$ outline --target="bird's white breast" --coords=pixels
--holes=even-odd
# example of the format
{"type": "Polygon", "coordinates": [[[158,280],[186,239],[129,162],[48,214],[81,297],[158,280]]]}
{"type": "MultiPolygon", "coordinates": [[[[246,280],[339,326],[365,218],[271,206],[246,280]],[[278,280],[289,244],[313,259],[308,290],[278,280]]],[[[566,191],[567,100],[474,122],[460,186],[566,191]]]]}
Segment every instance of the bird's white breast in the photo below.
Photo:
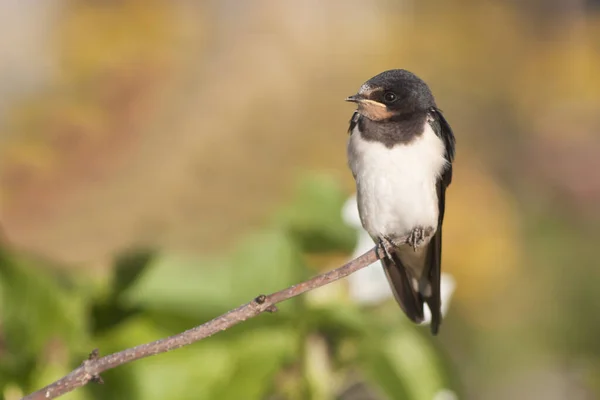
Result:
{"type": "Polygon", "coordinates": [[[437,228],[438,212],[438,202],[436,188],[436,183],[446,164],[444,144],[432,129],[426,121],[423,134],[406,144],[400,143],[389,149],[380,142],[365,140],[356,127],[349,140],[348,153],[350,167],[356,179],[358,204],[362,224],[372,237],[405,235],[417,226],[437,228]]]}

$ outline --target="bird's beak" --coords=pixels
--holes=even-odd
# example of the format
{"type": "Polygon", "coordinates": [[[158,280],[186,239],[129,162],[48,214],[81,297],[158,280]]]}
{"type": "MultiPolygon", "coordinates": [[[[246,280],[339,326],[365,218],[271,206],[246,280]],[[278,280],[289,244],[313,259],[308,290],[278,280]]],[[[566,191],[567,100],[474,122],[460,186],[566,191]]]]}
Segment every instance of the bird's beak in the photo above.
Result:
{"type": "Polygon", "coordinates": [[[345,101],[350,102],[358,103],[365,99],[364,98],[363,96],[359,94],[355,94],[346,98],[345,101]]]}

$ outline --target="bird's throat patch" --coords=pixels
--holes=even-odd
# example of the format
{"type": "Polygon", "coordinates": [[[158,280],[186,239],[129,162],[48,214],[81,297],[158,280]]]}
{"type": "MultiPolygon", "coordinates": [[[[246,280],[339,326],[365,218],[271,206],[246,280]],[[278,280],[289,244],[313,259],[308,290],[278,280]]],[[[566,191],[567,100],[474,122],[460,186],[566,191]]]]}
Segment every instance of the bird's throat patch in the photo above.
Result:
{"type": "Polygon", "coordinates": [[[390,118],[395,115],[388,110],[384,104],[371,100],[361,100],[358,105],[358,109],[359,113],[370,119],[374,121],[378,121],[385,120],[390,118]]]}

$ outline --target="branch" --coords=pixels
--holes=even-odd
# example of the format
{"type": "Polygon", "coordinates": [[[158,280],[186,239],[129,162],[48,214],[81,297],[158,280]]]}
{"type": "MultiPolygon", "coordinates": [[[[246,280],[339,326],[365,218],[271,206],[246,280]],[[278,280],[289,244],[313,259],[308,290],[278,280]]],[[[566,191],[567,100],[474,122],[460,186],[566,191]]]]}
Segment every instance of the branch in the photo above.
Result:
{"type": "Polygon", "coordinates": [[[87,360],[80,366],[61,379],[21,399],[22,400],[32,400],[53,399],[85,385],[91,381],[101,383],[100,373],[133,361],[179,348],[206,338],[265,312],[277,312],[276,304],[291,298],[341,279],[373,263],[384,256],[384,251],[376,246],[362,255],[336,269],[314,277],[306,281],[269,295],[260,295],[252,301],[228,312],[210,321],[176,335],[128,349],[100,358],[97,349],[92,352],[87,360]]]}

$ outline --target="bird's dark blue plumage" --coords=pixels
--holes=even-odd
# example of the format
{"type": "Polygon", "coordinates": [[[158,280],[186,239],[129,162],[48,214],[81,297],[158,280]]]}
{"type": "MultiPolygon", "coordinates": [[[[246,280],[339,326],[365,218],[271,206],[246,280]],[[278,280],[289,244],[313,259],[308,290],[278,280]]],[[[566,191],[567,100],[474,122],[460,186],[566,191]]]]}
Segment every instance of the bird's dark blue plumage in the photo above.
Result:
{"type": "Polygon", "coordinates": [[[452,180],[452,164],[455,153],[455,139],[452,129],[437,106],[428,86],[414,74],[404,70],[390,70],[376,76],[363,84],[358,93],[346,99],[359,104],[350,121],[348,154],[349,164],[357,184],[359,212],[363,226],[375,241],[386,245],[389,255],[382,260],[385,271],[396,299],[408,317],[417,323],[424,320],[423,303],[427,304],[432,313],[431,332],[436,335],[442,320],[440,292],[442,233],[446,190],[452,180]]]}

